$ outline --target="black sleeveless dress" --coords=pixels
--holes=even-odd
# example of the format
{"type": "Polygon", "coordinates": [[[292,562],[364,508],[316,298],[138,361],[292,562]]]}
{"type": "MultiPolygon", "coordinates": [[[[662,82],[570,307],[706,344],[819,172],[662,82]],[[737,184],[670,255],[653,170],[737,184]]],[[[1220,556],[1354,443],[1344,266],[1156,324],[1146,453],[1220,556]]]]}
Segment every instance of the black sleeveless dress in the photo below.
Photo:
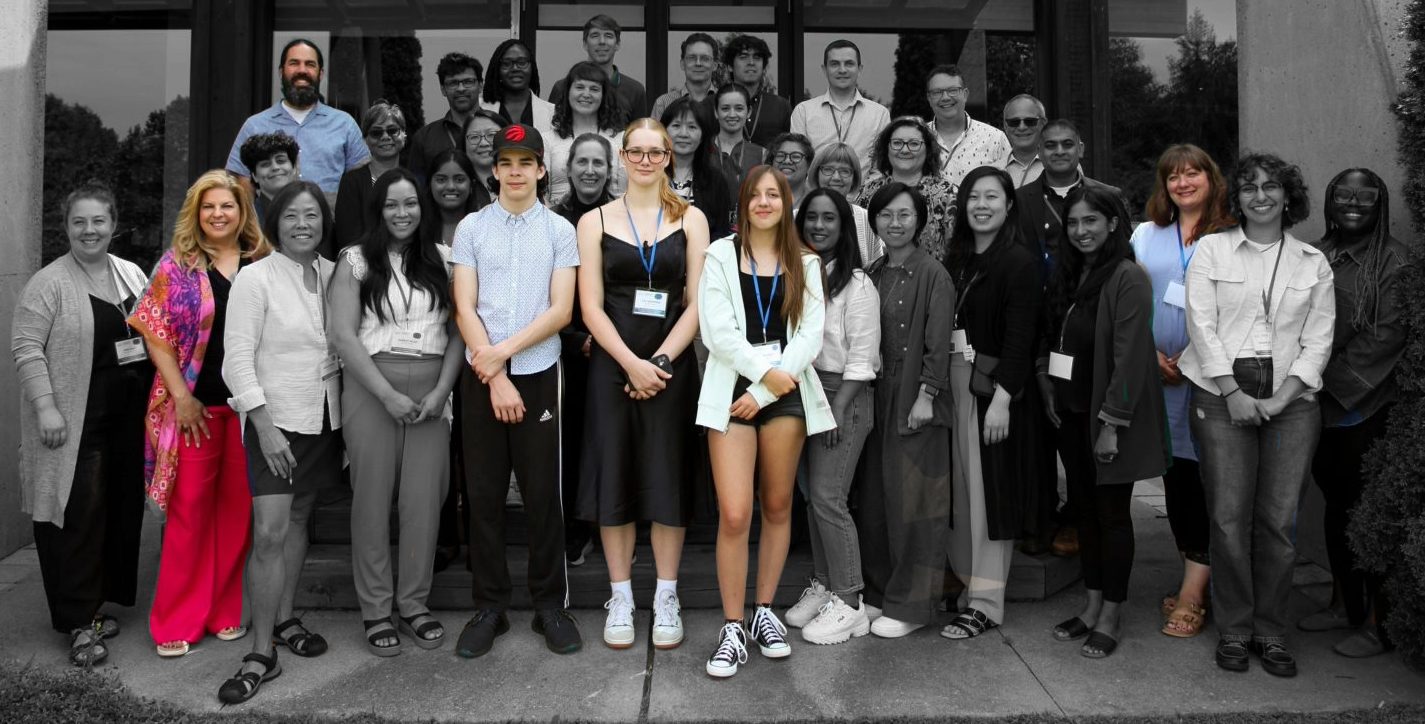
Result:
{"type": "MultiPolygon", "coordinates": [[[[594,341],[590,355],[579,494],[574,517],[604,526],[617,526],[644,520],[684,528],[690,520],[697,440],[695,422],[699,385],[698,370],[691,343],[673,363],[673,376],[664,390],[648,400],[636,401],[623,392],[625,377],[622,367],[594,341]]],[[[625,344],[640,358],[650,359],[685,312],[686,238],[682,228],[658,242],[652,286],[669,294],[665,318],[633,314],[636,290],[648,288],[648,278],[637,246],[605,233],[601,241],[604,289],[604,309],[625,344]]]]}

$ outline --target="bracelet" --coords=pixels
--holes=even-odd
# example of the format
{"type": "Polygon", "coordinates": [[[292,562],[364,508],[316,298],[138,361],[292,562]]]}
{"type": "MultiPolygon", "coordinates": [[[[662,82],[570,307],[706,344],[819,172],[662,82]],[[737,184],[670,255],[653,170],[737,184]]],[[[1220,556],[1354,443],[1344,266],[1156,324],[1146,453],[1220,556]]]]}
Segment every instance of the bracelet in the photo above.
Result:
{"type": "Polygon", "coordinates": [[[937,396],[939,390],[924,383],[922,383],[919,388],[919,393],[927,395],[933,399],[937,396]]]}
{"type": "Polygon", "coordinates": [[[1232,394],[1241,392],[1241,388],[1239,387],[1223,395],[1224,400],[1230,397],[1232,394]]]}

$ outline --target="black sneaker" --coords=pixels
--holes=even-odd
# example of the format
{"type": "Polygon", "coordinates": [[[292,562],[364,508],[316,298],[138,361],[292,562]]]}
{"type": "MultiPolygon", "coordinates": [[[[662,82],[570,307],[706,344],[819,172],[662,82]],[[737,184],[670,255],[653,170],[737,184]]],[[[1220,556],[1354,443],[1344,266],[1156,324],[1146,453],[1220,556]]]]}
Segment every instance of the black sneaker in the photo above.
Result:
{"type": "Polygon", "coordinates": [[[496,612],[489,610],[479,610],[466,624],[457,640],[456,655],[465,658],[475,658],[490,652],[496,637],[509,631],[510,627],[508,616],[503,612],[496,612]]]}
{"type": "Polygon", "coordinates": [[[593,541],[591,537],[583,537],[581,541],[579,538],[570,538],[566,544],[566,558],[567,564],[571,567],[575,567],[582,566],[586,561],[587,555],[593,551],[594,547],[593,541]]]}
{"type": "Polygon", "coordinates": [[[791,652],[789,644],[785,639],[786,629],[782,622],[778,619],[769,607],[763,606],[757,606],[748,628],[749,637],[757,644],[762,655],[769,658],[781,658],[789,656],[791,652]]]}
{"type": "Polygon", "coordinates": [[[1218,666],[1226,670],[1237,672],[1248,671],[1249,665],[1247,642],[1236,639],[1228,639],[1224,638],[1219,640],[1214,658],[1218,666]]]}
{"type": "Polygon", "coordinates": [[[1258,641],[1254,640],[1247,645],[1250,652],[1261,659],[1262,667],[1267,673],[1281,677],[1294,677],[1297,673],[1297,667],[1294,658],[1281,641],[1258,641]]]}
{"type": "Polygon", "coordinates": [[[566,609],[549,608],[537,611],[531,625],[533,631],[544,636],[547,648],[554,653],[565,654],[576,652],[582,648],[582,640],[574,618],[566,609]]]}

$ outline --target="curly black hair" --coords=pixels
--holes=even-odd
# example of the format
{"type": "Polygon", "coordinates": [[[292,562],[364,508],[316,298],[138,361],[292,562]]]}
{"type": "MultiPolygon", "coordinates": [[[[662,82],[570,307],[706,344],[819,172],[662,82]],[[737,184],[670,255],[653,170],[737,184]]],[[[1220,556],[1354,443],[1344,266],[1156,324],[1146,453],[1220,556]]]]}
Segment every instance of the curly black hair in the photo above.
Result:
{"type": "Polygon", "coordinates": [[[926,153],[921,172],[924,177],[939,174],[942,162],[941,149],[937,139],[923,120],[913,116],[901,116],[891,121],[876,138],[872,156],[872,166],[883,175],[892,176],[889,147],[892,135],[897,129],[904,127],[913,127],[920,133],[926,153]]]}
{"type": "Polygon", "coordinates": [[[468,69],[473,71],[477,81],[481,81],[484,74],[483,68],[478,60],[463,53],[453,52],[447,54],[441,58],[437,65],[436,72],[439,82],[443,85],[448,78],[468,69]]]}
{"type": "Polygon", "coordinates": [[[239,160],[250,172],[255,171],[258,164],[280,153],[285,153],[290,162],[294,165],[298,163],[299,146],[295,139],[281,132],[251,135],[239,147],[239,160]]]}
{"type": "Polygon", "coordinates": [[[1283,187],[1285,202],[1282,218],[1282,229],[1288,229],[1308,218],[1310,214],[1309,190],[1299,167],[1269,153],[1248,152],[1239,159],[1229,177],[1229,188],[1228,201],[1230,214],[1240,220],[1244,219],[1241,196],[1241,187],[1253,182],[1257,170],[1263,171],[1268,179],[1280,183],[1283,187]]]}
{"type": "Polygon", "coordinates": [[[736,36],[723,47],[721,56],[723,64],[730,68],[733,64],[735,58],[744,52],[749,50],[756,56],[762,59],[765,64],[769,63],[772,57],[772,52],[766,41],[754,35],[742,34],[736,36]]]}

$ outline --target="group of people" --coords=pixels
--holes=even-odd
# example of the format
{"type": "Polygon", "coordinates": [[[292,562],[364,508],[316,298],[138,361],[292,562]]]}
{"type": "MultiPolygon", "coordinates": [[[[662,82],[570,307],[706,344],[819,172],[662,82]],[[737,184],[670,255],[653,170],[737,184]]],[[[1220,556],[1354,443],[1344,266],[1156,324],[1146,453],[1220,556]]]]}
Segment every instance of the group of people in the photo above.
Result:
{"type": "Polygon", "coordinates": [[[967,640],[1006,623],[1005,590],[1015,543],[1074,528],[1086,587],[1083,610],[1051,631],[1096,659],[1117,648],[1133,559],[1132,484],[1163,475],[1172,530],[1183,558],[1182,586],[1162,601],[1164,635],[1191,637],[1216,618],[1218,666],[1245,671],[1251,653],[1273,675],[1297,672],[1286,640],[1295,515],[1308,472],[1327,495],[1327,536],[1338,602],[1298,623],[1303,630],[1355,629],[1336,649],[1349,657],[1383,652],[1381,582],[1356,568],[1343,531],[1361,488],[1361,459],[1398,395],[1392,374],[1405,340],[1396,284],[1406,248],[1389,234],[1389,193],[1375,173],[1350,168],[1325,185],[1326,237],[1310,244],[1289,233],[1312,207],[1300,169],[1270,154],[1244,154],[1226,174],[1195,145],[1175,145],[1161,156],[1145,222],[1135,227],[1117,189],[1084,176],[1079,131],[1024,95],[1004,106],[1002,130],[968,117],[961,71],[938,66],[925,81],[934,119],[896,118],[857,91],[859,49],[837,40],[823,54],[828,93],[795,106],[765,89],[766,43],[743,35],[726,46],[697,33],[681,45],[686,86],[657,98],[648,117],[644,88],[613,66],[619,26],[600,15],[584,28],[587,53],[542,101],[535,58],[518,39],[499,44],[488,66],[454,53],[436,67],[450,112],[408,137],[401,108],[379,100],[356,121],[320,102],[321,50],[297,39],[281,51],[282,101],[244,123],[226,169],[203,173],[187,192],[169,248],[150,275],[107,250],[118,220],[112,193],[99,182],[80,184],[61,204],[71,250],[31,279],[15,312],[13,348],[22,386],[22,473],[54,629],[68,635],[74,664],[100,662],[119,625],[102,604],[133,605],[144,498],[166,521],[149,629],[160,656],[181,656],[206,636],[252,639],[239,671],[217,690],[224,703],[245,701],[281,672],[276,647],[310,658],[329,646],[292,611],[315,495],[350,467],[353,575],[367,648],[377,657],[442,646],[447,632],[426,606],[433,574],[466,532],[474,613],[453,647],[460,657],[481,657],[510,626],[504,502],[514,476],[528,523],[533,630],[558,654],[583,646],[568,604],[566,563],[583,561],[589,527],[597,528],[611,585],[602,640],[621,649],[636,643],[632,573],[637,524],[649,523],[656,575],[651,643],[669,649],[684,641],[676,578],[702,467],[709,467],[718,509],[717,569],[724,619],[705,665],[711,677],[734,676],[754,644],[765,658],[790,655],[789,625],[814,644],[906,636],[938,619],[948,569],[963,584],[942,637],[967,640]],[[815,569],[801,600],[779,616],[772,606],[791,542],[793,495],[804,493],[815,569]],[[746,600],[752,515],[762,516],[751,615],[746,600]],[[399,545],[393,562],[389,510],[396,499],[399,545]],[[711,87],[719,57],[735,82],[711,87]],[[1056,470],[1061,460],[1069,493],[1060,510],[1056,470]]]}

